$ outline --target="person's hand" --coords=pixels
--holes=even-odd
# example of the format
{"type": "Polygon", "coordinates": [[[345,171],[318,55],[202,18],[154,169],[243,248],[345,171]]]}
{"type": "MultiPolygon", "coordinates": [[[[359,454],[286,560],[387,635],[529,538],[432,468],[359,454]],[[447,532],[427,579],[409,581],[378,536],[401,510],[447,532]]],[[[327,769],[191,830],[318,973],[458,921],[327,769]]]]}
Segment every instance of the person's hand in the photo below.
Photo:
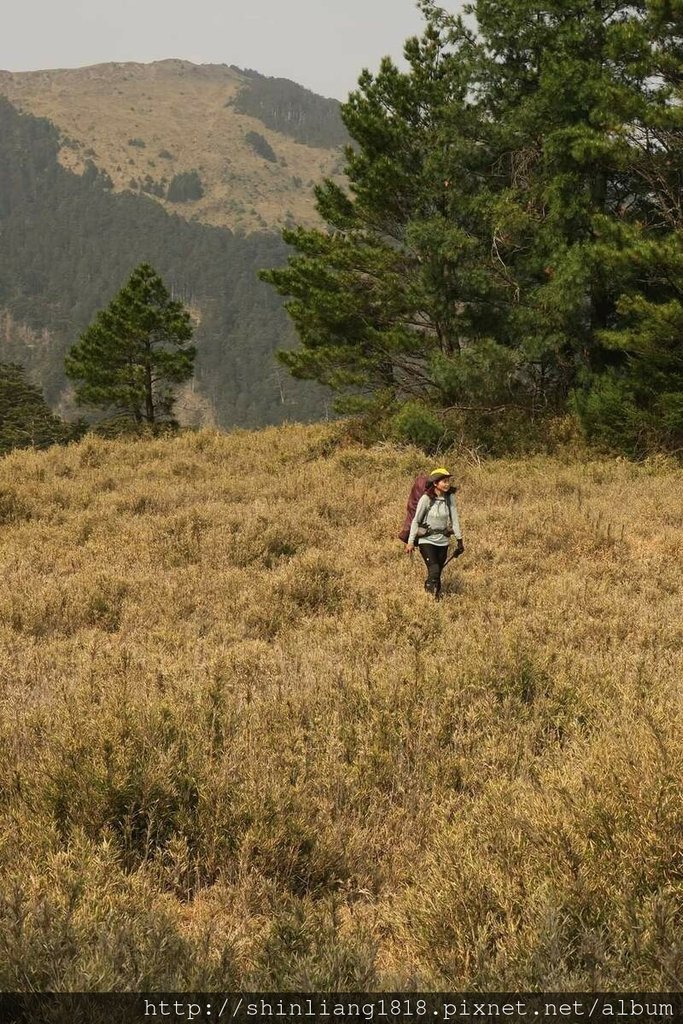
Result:
{"type": "Polygon", "coordinates": [[[414,549],[414,544],[408,544],[410,543],[406,544],[405,549],[406,553],[411,554],[413,553],[414,549]]]}
{"type": "Polygon", "coordinates": [[[456,544],[456,554],[459,555],[465,551],[464,546],[462,538],[458,538],[456,544]]]}

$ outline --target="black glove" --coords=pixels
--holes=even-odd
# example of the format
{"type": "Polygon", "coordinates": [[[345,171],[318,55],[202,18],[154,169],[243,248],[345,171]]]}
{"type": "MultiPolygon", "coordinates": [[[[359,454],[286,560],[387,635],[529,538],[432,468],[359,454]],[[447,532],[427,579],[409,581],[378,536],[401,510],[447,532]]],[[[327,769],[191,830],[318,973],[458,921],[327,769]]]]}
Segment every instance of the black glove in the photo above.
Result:
{"type": "Polygon", "coordinates": [[[456,543],[455,557],[457,557],[465,551],[463,542],[461,538],[459,538],[456,543]]]}

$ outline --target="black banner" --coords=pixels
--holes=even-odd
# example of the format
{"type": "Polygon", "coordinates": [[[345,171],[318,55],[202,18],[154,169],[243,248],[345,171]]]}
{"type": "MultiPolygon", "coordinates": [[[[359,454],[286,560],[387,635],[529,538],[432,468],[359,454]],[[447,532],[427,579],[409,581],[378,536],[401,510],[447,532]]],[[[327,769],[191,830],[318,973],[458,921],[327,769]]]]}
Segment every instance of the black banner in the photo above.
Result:
{"type": "Polygon", "coordinates": [[[382,1024],[482,1024],[486,1022],[518,1024],[587,1024],[593,1022],[620,1024],[655,1022],[659,1024],[683,1024],[683,993],[252,993],[213,993],[0,993],[0,1024],[176,1024],[182,1022],[245,1024],[357,1024],[378,1021],[382,1024]]]}

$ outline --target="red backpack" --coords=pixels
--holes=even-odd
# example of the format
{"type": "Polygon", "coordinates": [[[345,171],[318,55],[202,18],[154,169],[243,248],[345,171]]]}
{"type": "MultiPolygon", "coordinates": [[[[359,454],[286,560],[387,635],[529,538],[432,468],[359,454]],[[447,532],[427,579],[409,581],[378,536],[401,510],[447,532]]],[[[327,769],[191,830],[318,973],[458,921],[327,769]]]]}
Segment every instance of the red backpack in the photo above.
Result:
{"type": "Polygon", "coordinates": [[[414,480],[407,503],[406,514],[402,528],[397,537],[404,543],[407,543],[409,536],[411,526],[419,500],[426,491],[428,486],[428,476],[424,473],[420,473],[414,480]]]}

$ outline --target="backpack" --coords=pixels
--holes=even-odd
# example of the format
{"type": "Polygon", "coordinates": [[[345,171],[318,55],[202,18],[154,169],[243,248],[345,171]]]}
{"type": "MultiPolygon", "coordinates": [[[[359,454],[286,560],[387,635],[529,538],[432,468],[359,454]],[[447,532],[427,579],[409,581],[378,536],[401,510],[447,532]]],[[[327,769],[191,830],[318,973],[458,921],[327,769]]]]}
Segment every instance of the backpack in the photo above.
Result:
{"type": "Polygon", "coordinates": [[[403,525],[397,537],[404,543],[407,543],[409,536],[411,524],[414,517],[418,502],[427,489],[428,483],[428,476],[424,473],[420,473],[416,477],[413,483],[408,499],[406,509],[406,514],[403,525]]]}
{"type": "MultiPolygon", "coordinates": [[[[428,491],[428,475],[424,473],[420,473],[416,477],[413,483],[408,499],[406,509],[406,513],[403,525],[397,537],[404,543],[408,542],[411,526],[419,500],[428,491]]],[[[452,486],[449,496],[455,492],[456,488],[452,486]]]]}

